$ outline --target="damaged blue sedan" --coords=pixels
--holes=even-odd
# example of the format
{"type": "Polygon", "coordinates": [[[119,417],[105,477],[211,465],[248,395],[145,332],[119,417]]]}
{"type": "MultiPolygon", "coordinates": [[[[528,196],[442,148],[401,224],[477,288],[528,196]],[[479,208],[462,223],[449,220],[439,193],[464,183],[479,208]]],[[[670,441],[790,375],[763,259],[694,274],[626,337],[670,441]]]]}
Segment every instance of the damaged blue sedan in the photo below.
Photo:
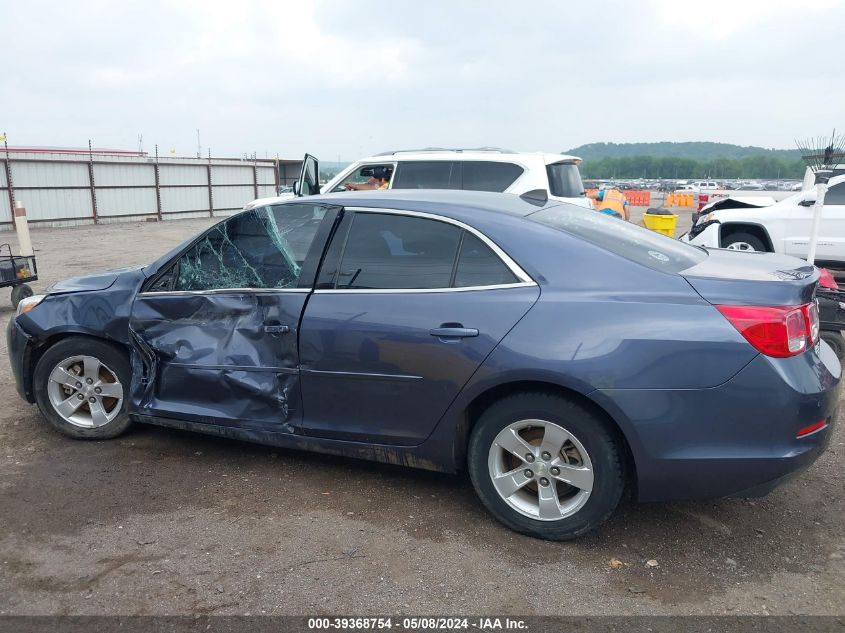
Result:
{"type": "Polygon", "coordinates": [[[119,436],[134,423],[149,423],[267,444],[451,472],[467,470],[483,504],[499,521],[519,532],[547,539],[571,539],[592,529],[612,515],[627,485],[642,501],[762,495],[815,461],[830,439],[839,396],[840,362],[821,341],[814,294],[819,271],[800,260],[777,255],[704,250],[578,207],[531,195],[402,190],[331,194],[262,204],[226,219],[147,266],[81,277],[54,285],[46,295],[24,299],[8,328],[8,350],[19,393],[37,406],[48,423],[69,437],[97,440],[119,436]]]}

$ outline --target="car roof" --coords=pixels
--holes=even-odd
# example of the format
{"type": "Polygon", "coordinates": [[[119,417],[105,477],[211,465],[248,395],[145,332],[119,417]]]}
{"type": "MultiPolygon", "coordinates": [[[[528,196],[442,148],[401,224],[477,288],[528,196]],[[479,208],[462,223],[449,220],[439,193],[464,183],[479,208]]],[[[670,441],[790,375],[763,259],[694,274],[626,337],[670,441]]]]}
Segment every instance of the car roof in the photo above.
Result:
{"type": "Polygon", "coordinates": [[[528,158],[537,158],[545,165],[564,162],[581,163],[580,157],[565,154],[537,152],[521,152],[495,148],[455,149],[430,148],[417,150],[401,150],[386,152],[360,159],[354,163],[379,163],[401,161],[442,160],[508,162],[528,158]]]}
{"type": "Polygon", "coordinates": [[[282,203],[302,203],[327,204],[348,207],[365,207],[403,210],[437,214],[454,219],[463,220],[469,217],[477,218],[480,213],[504,214],[509,216],[524,217],[542,209],[560,205],[558,201],[548,201],[544,203],[530,202],[514,194],[459,190],[439,190],[393,189],[381,191],[338,192],[284,200],[282,203]]]}

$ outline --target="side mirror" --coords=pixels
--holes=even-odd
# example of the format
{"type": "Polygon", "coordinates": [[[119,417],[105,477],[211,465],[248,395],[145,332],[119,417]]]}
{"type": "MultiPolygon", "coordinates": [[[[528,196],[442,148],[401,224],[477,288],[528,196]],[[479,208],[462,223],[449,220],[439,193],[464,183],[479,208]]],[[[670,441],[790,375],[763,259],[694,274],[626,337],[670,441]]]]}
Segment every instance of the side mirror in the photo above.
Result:
{"type": "Polygon", "coordinates": [[[300,183],[301,182],[297,181],[293,183],[293,192],[295,196],[299,196],[300,194],[300,183]]]}

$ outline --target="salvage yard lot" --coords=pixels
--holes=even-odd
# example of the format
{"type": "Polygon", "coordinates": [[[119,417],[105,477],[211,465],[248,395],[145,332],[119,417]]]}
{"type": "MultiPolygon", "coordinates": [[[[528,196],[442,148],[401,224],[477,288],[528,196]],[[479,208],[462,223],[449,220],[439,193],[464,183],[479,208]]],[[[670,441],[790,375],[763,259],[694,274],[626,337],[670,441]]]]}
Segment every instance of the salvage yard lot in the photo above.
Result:
{"type": "MultiPolygon", "coordinates": [[[[826,453],[808,472],[762,499],[643,505],[627,501],[607,525],[573,543],[543,542],[516,534],[495,522],[483,509],[466,478],[259,446],[141,425],[120,439],[101,443],[77,442],[58,435],[40,420],[35,407],[18,399],[8,365],[5,340],[0,345],[3,407],[0,411],[0,614],[359,614],[484,613],[519,614],[836,614],[845,600],[845,432],[840,424],[826,453]]],[[[41,276],[36,292],[64,277],[148,262],[212,223],[210,219],[161,223],[132,223],[32,231],[41,276]]],[[[13,311],[3,294],[0,323],[4,328],[13,311]]],[[[679,234],[689,227],[688,213],[679,221],[679,234]]]]}

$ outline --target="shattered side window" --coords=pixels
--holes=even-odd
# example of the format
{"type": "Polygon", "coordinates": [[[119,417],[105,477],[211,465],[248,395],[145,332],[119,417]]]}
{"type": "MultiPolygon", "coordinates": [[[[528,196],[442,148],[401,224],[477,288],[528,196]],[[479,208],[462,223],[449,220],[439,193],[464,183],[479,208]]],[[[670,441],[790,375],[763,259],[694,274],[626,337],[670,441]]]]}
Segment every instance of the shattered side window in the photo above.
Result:
{"type": "Polygon", "coordinates": [[[257,208],[237,215],[213,228],[185,254],[180,258],[174,290],[195,291],[234,288],[296,288],[304,260],[326,211],[324,207],[305,204],[289,204],[257,208]]]}

